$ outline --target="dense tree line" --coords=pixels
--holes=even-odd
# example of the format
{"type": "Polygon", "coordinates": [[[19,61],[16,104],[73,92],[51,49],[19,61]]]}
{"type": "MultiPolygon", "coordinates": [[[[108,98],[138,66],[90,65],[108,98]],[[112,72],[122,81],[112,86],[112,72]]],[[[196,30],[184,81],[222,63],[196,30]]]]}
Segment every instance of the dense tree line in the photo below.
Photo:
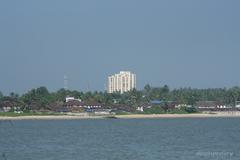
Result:
{"type": "Polygon", "coordinates": [[[10,102],[20,107],[24,110],[33,110],[50,109],[55,105],[63,105],[66,97],[69,96],[82,99],[84,101],[93,101],[101,103],[107,105],[118,104],[122,104],[127,105],[132,107],[136,107],[140,104],[148,103],[152,100],[170,101],[175,102],[181,104],[187,104],[194,105],[198,101],[217,101],[223,103],[227,105],[234,105],[236,101],[240,101],[240,87],[224,88],[205,89],[183,88],[176,89],[170,90],[170,88],[166,85],[162,87],[153,87],[149,85],[146,85],[143,90],[138,91],[134,89],[135,90],[130,91],[123,94],[118,93],[114,93],[110,94],[106,92],[81,92],[74,90],[73,91],[69,90],[61,89],[55,92],[49,92],[46,87],[41,87],[33,89],[22,95],[19,95],[15,93],[10,93],[8,96],[4,95],[0,91],[0,105],[5,102],[10,102]]]}

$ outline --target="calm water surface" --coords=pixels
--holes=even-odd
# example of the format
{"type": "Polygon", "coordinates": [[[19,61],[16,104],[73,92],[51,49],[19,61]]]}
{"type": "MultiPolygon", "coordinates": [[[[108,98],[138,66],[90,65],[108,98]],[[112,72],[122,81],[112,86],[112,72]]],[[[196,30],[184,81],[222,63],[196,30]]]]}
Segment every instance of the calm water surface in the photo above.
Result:
{"type": "Polygon", "coordinates": [[[226,160],[240,160],[240,118],[178,118],[176,119],[107,119],[85,120],[33,120],[11,121],[0,121],[0,160],[92,160],[169,160],[195,160],[210,159],[217,160],[221,159],[226,160]]]}

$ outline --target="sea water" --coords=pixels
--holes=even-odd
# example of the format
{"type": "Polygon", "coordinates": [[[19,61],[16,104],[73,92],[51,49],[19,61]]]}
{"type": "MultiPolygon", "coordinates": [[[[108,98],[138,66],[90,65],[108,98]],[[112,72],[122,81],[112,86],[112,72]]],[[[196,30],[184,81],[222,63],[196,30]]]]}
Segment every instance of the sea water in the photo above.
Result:
{"type": "Polygon", "coordinates": [[[162,160],[200,160],[204,159],[209,160],[240,160],[240,118],[160,118],[158,119],[97,119],[65,120],[28,120],[6,121],[0,121],[0,160],[162,160]]]}

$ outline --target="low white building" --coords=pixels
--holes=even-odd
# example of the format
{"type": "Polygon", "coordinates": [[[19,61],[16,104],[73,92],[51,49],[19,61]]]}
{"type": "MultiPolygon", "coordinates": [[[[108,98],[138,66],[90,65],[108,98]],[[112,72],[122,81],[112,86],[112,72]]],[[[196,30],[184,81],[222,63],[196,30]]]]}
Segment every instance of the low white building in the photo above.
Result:
{"type": "Polygon", "coordinates": [[[80,102],[81,102],[81,99],[76,99],[73,97],[66,97],[66,102],[67,102],[71,101],[76,100],[80,102]]]}
{"type": "Polygon", "coordinates": [[[137,109],[136,110],[141,112],[145,111],[144,110],[142,106],[141,107],[137,107],[137,109]]]}
{"type": "Polygon", "coordinates": [[[239,108],[240,108],[240,101],[236,101],[236,106],[234,107],[239,108]]]}

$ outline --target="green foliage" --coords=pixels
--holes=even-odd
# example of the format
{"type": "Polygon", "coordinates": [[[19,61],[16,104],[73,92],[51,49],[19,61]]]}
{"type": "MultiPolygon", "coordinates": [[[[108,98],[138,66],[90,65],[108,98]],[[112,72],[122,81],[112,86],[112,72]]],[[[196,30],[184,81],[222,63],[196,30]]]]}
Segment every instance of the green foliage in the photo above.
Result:
{"type": "Polygon", "coordinates": [[[33,89],[27,93],[25,94],[21,97],[23,102],[32,110],[46,109],[48,105],[52,100],[52,96],[51,95],[48,91],[46,87],[39,87],[41,88],[33,89]]]}
{"type": "Polygon", "coordinates": [[[197,109],[194,107],[184,107],[186,106],[179,108],[181,109],[176,108],[169,111],[168,113],[173,114],[182,114],[193,113],[197,113],[197,109]]]}
{"type": "Polygon", "coordinates": [[[160,106],[156,106],[154,107],[143,110],[145,111],[141,113],[145,114],[162,114],[166,113],[162,107],[160,106]]]}
{"type": "Polygon", "coordinates": [[[127,112],[120,111],[116,112],[116,115],[129,115],[131,113],[127,112]]]}
{"type": "MultiPolygon", "coordinates": [[[[8,96],[4,96],[0,91],[0,105],[7,101],[11,104],[20,107],[24,111],[45,109],[43,110],[50,110],[54,104],[59,106],[63,105],[67,96],[71,96],[73,97],[82,99],[84,101],[95,101],[103,104],[107,106],[111,106],[115,104],[119,104],[129,106],[133,108],[133,110],[141,104],[149,103],[152,100],[170,101],[175,102],[179,104],[186,104],[193,105],[198,101],[216,101],[221,102],[227,105],[234,105],[236,101],[240,101],[240,87],[235,87],[227,89],[225,88],[201,89],[186,88],[182,88],[170,90],[170,89],[166,84],[162,87],[152,87],[148,84],[141,91],[134,89],[128,92],[121,94],[119,92],[110,94],[106,92],[88,92],[84,93],[75,90],[73,91],[62,89],[55,92],[50,93],[46,87],[41,87],[31,90],[23,95],[19,95],[13,92],[8,96]]],[[[189,113],[193,113],[197,112],[195,108],[182,108],[181,110],[177,110],[171,109],[171,107],[167,105],[163,105],[162,107],[154,107],[150,109],[146,109],[145,113],[149,114],[170,113],[168,112],[177,113],[183,112],[189,113]]]]}
{"type": "Polygon", "coordinates": [[[3,95],[1,91],[0,92],[0,101],[3,97],[3,95]]]}
{"type": "Polygon", "coordinates": [[[186,110],[182,109],[172,109],[171,111],[170,109],[168,113],[171,114],[187,114],[188,112],[186,110]]]}
{"type": "Polygon", "coordinates": [[[186,107],[184,110],[188,113],[197,113],[197,109],[194,107],[186,107]]]}
{"type": "Polygon", "coordinates": [[[144,86],[144,91],[147,95],[148,92],[149,94],[151,90],[151,86],[148,84],[144,86]]]}
{"type": "Polygon", "coordinates": [[[62,113],[48,112],[28,112],[16,113],[11,111],[9,112],[0,112],[0,116],[5,117],[3,116],[7,117],[11,117],[26,116],[35,116],[33,115],[41,116],[56,115],[63,115],[62,113]]]}

